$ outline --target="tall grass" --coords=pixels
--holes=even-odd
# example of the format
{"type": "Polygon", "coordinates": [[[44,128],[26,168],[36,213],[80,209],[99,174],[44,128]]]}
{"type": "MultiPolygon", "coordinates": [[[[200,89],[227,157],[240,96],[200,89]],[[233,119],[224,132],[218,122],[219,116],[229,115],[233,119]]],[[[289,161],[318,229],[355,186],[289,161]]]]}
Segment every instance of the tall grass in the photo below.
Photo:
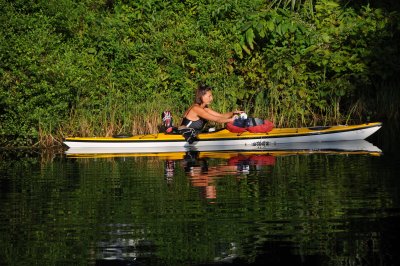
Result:
{"type": "Polygon", "coordinates": [[[372,119],[382,121],[388,121],[395,122],[397,125],[400,118],[400,80],[395,78],[388,81],[383,81],[374,84],[374,87],[365,92],[364,90],[359,97],[349,106],[346,118],[346,124],[354,123],[358,123],[362,121],[369,121],[372,119]]]}
{"type": "Polygon", "coordinates": [[[382,82],[378,84],[376,89],[377,93],[375,101],[376,111],[376,116],[380,117],[384,117],[390,120],[395,121],[399,121],[400,117],[400,80],[398,77],[397,80],[392,80],[388,82],[382,82]]]}
{"type": "Polygon", "coordinates": [[[349,109],[344,109],[341,105],[341,101],[340,97],[334,98],[331,99],[330,103],[318,108],[310,104],[306,104],[299,99],[287,96],[282,98],[282,93],[277,90],[271,90],[258,93],[255,100],[253,102],[246,105],[251,112],[250,116],[266,119],[273,121],[276,127],[297,127],[308,126],[325,125],[342,124],[347,122],[350,116],[356,116],[355,111],[351,109],[358,106],[350,106],[349,109]]]}
{"type": "Polygon", "coordinates": [[[180,123],[180,118],[183,112],[181,105],[176,103],[176,99],[166,98],[159,95],[144,102],[134,102],[128,103],[119,99],[109,98],[105,107],[97,111],[91,111],[85,108],[75,109],[70,112],[70,116],[65,119],[65,123],[58,128],[44,127],[39,127],[39,142],[35,145],[43,147],[59,146],[65,137],[76,136],[84,137],[101,136],[105,136],[109,137],[116,134],[153,134],[157,133],[162,122],[161,113],[166,110],[170,110],[172,112],[175,124],[180,123]]]}
{"type": "Polygon", "coordinates": [[[161,123],[161,113],[165,110],[171,110],[176,116],[180,111],[172,99],[167,99],[159,97],[156,97],[144,102],[120,103],[115,100],[111,100],[107,108],[102,109],[98,114],[94,114],[87,110],[77,110],[73,112],[68,120],[69,124],[65,125],[63,129],[68,135],[91,136],[111,136],[115,134],[150,134],[157,133],[158,127],[161,123]]]}

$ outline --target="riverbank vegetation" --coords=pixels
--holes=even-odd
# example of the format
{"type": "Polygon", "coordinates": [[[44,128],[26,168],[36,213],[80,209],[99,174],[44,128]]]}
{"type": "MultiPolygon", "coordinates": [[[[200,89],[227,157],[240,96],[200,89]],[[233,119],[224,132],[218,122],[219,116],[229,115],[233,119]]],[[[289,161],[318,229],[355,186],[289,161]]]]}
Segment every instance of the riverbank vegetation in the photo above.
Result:
{"type": "Polygon", "coordinates": [[[240,107],[251,115],[271,119],[278,126],[320,125],[342,123],[365,122],[371,119],[399,119],[399,46],[400,17],[396,1],[377,1],[366,4],[362,1],[317,0],[275,1],[249,0],[212,1],[108,0],[58,1],[52,0],[10,1],[0,0],[1,10],[0,61],[0,142],[2,146],[28,145],[45,146],[58,145],[64,136],[100,136],[128,132],[134,134],[155,132],[160,121],[160,113],[167,109],[172,111],[176,122],[186,107],[192,103],[194,90],[200,82],[214,86],[215,101],[213,107],[221,112],[240,107]]]}

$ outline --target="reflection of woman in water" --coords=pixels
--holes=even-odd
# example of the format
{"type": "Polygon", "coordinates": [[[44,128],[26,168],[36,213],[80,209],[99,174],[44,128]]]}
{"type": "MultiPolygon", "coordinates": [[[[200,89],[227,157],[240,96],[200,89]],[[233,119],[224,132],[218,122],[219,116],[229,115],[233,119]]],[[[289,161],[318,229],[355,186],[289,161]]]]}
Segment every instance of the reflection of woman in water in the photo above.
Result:
{"type": "Polygon", "coordinates": [[[208,174],[208,170],[209,170],[207,162],[205,159],[198,159],[199,151],[191,151],[187,152],[184,158],[184,167],[186,174],[190,175],[191,184],[195,187],[199,187],[203,189],[202,194],[208,199],[216,199],[216,190],[215,185],[212,184],[213,180],[208,174]]]}
{"type": "MultiPolygon", "coordinates": [[[[209,167],[207,162],[207,158],[199,158],[200,152],[196,151],[189,151],[184,155],[183,165],[185,172],[190,178],[192,186],[201,188],[203,196],[207,199],[216,199],[217,194],[215,182],[217,178],[226,175],[246,176],[252,170],[260,170],[258,168],[264,165],[275,165],[275,157],[271,155],[262,155],[253,154],[247,155],[235,153],[227,161],[227,165],[220,165],[209,167]]],[[[174,173],[175,165],[175,161],[171,160],[167,160],[165,163],[165,175],[168,181],[172,180],[174,173]]]]}

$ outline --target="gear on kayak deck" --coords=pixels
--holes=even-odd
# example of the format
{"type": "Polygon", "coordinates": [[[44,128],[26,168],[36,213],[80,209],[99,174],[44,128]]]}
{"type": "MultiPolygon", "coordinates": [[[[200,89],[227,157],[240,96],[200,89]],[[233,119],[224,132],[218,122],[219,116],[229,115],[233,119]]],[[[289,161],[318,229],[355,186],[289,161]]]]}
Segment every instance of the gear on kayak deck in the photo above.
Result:
{"type": "Polygon", "coordinates": [[[195,141],[198,141],[197,136],[199,133],[199,131],[195,129],[191,128],[182,128],[184,129],[180,129],[179,131],[188,143],[191,144],[195,141]]]}

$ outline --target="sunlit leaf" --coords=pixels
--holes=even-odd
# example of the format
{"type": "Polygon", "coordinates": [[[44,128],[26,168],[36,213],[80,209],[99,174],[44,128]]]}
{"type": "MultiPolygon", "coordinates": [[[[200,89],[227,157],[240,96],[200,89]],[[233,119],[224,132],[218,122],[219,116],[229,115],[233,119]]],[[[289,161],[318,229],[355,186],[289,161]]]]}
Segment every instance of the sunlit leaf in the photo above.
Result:
{"type": "Polygon", "coordinates": [[[254,45],[254,39],[255,37],[254,32],[252,28],[249,28],[246,32],[245,37],[246,35],[247,44],[249,45],[250,49],[254,49],[253,43],[254,45]]]}

